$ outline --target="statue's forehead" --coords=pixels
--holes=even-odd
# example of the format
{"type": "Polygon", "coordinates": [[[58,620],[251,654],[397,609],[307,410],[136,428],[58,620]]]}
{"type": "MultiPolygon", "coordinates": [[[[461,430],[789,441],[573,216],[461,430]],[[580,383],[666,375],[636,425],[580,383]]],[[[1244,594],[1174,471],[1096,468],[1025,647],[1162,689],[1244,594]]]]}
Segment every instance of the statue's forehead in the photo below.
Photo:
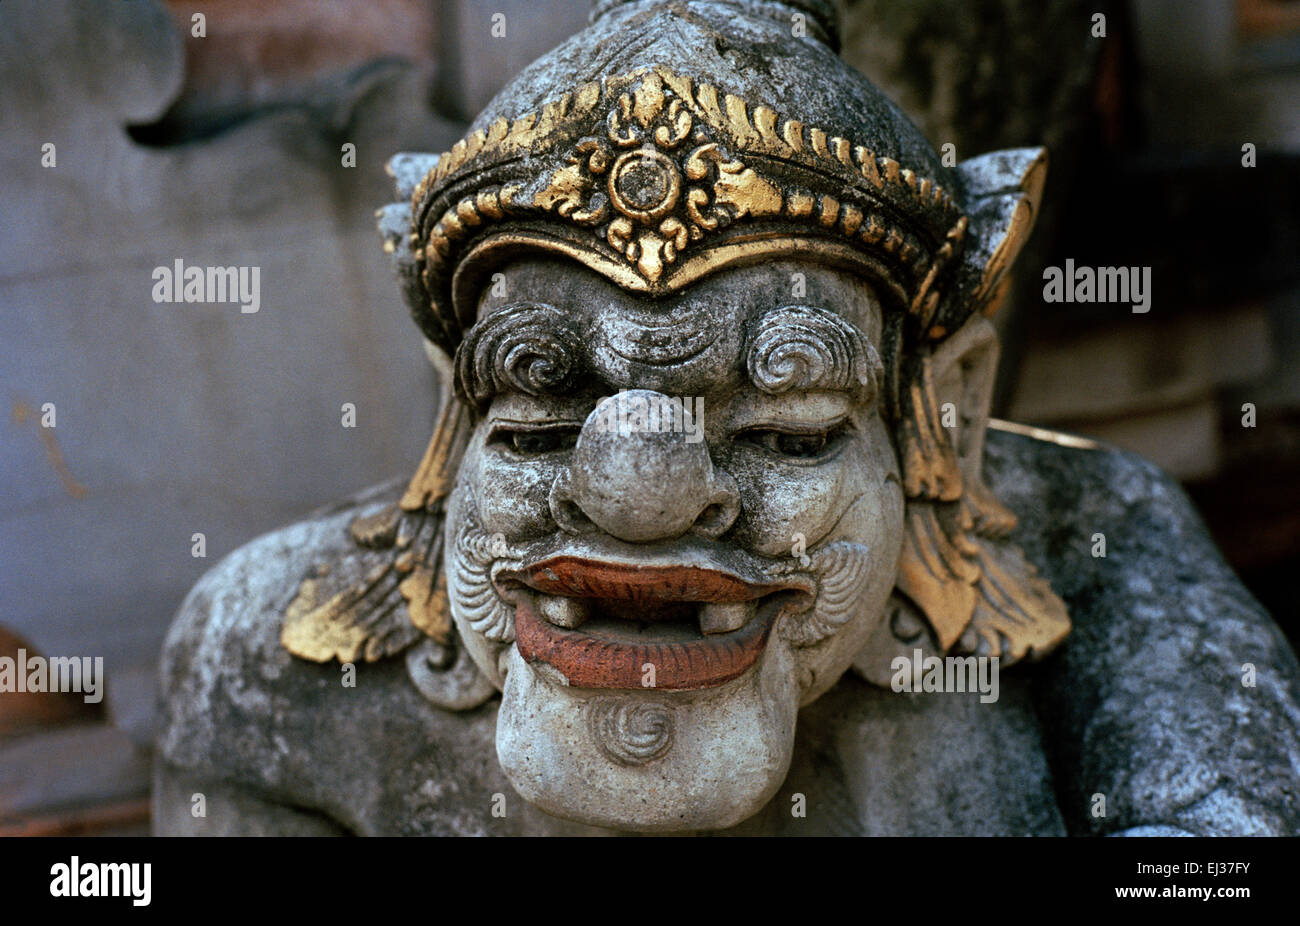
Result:
{"type": "Polygon", "coordinates": [[[549,258],[530,258],[503,265],[481,294],[478,321],[520,302],[538,302],[553,306],[572,319],[582,334],[593,373],[610,385],[646,388],[677,394],[700,394],[741,384],[745,380],[743,356],[747,334],[760,317],[784,306],[814,306],[834,312],[855,327],[869,343],[878,344],[882,324],[879,301],[868,282],[848,272],[810,261],[791,259],[723,269],[671,295],[656,298],[628,291],[587,268],[571,262],[549,258]]]}
{"type": "Polygon", "coordinates": [[[809,260],[793,258],[723,269],[677,292],[657,298],[625,290],[594,271],[573,262],[550,258],[529,258],[507,263],[492,276],[480,295],[478,317],[480,321],[510,305],[522,302],[540,302],[557,307],[597,330],[629,331],[643,328],[652,339],[655,332],[675,327],[689,317],[744,325],[758,315],[784,305],[813,305],[833,311],[857,328],[873,344],[878,343],[882,322],[880,302],[869,282],[856,274],[809,260]]]}

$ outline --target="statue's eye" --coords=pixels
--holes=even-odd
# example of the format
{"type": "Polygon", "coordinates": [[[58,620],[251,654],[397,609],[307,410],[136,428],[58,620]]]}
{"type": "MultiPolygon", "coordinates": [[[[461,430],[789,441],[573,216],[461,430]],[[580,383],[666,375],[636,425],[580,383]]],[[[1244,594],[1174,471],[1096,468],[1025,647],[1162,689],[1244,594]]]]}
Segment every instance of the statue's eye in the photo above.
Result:
{"type": "Polygon", "coordinates": [[[800,459],[814,459],[822,456],[837,446],[849,426],[844,422],[826,429],[812,430],[783,430],[771,428],[755,428],[744,431],[736,438],[782,456],[800,459]]]}
{"type": "Polygon", "coordinates": [[[553,427],[515,428],[498,427],[493,431],[489,441],[507,448],[519,454],[530,455],[550,453],[574,448],[579,431],[576,427],[553,427]]]}

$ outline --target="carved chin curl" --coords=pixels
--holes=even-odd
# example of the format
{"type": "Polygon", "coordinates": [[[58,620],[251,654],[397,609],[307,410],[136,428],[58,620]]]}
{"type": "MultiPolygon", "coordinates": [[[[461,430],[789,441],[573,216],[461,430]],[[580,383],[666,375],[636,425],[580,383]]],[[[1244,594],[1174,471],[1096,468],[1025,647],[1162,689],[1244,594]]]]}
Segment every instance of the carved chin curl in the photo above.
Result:
{"type": "Polygon", "coordinates": [[[675,721],[672,709],[663,703],[634,700],[626,696],[595,698],[587,706],[587,721],[591,735],[601,752],[612,761],[623,766],[642,766],[663,757],[672,746],[675,721]]]}

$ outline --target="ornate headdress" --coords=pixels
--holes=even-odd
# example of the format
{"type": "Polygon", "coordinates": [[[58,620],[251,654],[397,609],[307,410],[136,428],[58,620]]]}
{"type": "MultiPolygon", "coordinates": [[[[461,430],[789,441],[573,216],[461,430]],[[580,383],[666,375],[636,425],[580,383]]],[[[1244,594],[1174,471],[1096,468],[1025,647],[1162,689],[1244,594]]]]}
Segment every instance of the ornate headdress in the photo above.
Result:
{"type": "Polygon", "coordinates": [[[451,353],[473,319],[483,274],[526,249],[563,253],[633,291],[662,296],[725,266],[794,251],[863,271],[908,319],[908,337],[940,339],[992,301],[997,281],[982,243],[1006,244],[995,269],[1005,269],[1025,235],[1041,185],[1040,148],[998,153],[996,165],[979,158],[951,170],[889,100],[812,35],[834,36],[833,21],[820,0],[786,3],[635,0],[599,4],[594,25],[525,71],[481,115],[468,135],[442,156],[402,155],[392,165],[401,191],[412,199],[385,212],[384,223],[414,318],[432,342],[451,353]],[[1028,214],[1013,223],[1007,214],[1023,207],[1028,214]],[[595,68],[588,61],[617,43],[595,68]],[[591,76],[573,85],[573,73],[591,76]]]}
{"type": "MultiPolygon", "coordinates": [[[[404,201],[380,211],[381,226],[414,318],[429,340],[451,357],[475,318],[478,296],[493,269],[530,251],[564,255],[634,292],[669,294],[721,268],[777,256],[801,255],[869,277],[885,305],[886,412],[898,437],[909,521],[898,588],[929,622],[940,650],[975,647],[1014,659],[1044,653],[1069,630],[1064,607],[1006,538],[1016,520],[984,487],[978,469],[983,446],[957,451],[942,424],[933,369],[945,346],[974,316],[997,308],[1004,276],[1030,229],[1046,171],[1043,149],[1002,151],[947,167],[920,133],[880,91],[837,58],[831,0],[600,0],[591,27],[529,67],[488,106],[465,138],[443,155],[398,155],[389,165],[404,201]]],[[[400,507],[438,517],[469,428],[461,403],[449,399],[434,440],[400,507]]],[[[427,574],[416,583],[426,604],[411,610],[416,625],[451,628],[434,596],[437,562],[429,557],[427,574]]],[[[300,644],[322,659],[322,645],[300,644]]]]}

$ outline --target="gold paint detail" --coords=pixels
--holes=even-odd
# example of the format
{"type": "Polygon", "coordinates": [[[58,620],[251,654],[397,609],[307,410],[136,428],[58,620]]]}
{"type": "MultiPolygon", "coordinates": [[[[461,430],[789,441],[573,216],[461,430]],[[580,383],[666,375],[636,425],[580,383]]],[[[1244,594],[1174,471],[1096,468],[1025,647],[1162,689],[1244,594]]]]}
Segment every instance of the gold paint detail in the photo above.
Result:
{"type": "MultiPolygon", "coordinates": [[[[783,119],[775,110],[658,67],[587,84],[513,121],[500,119],[452,147],[421,182],[412,211],[427,240],[414,242],[418,270],[427,290],[433,294],[448,277],[461,240],[488,224],[545,212],[592,232],[595,241],[610,248],[651,286],[676,284],[675,270],[687,249],[708,247],[710,236],[743,219],[791,218],[852,237],[869,247],[883,242],[905,266],[925,256],[931,284],[947,262],[930,261],[929,248],[880,209],[874,198],[912,199],[925,210],[944,209],[953,228],[964,219],[952,201],[938,199],[939,185],[848,139],[793,119],[783,119]],[[459,183],[523,150],[532,158],[554,157],[558,163],[531,180],[469,194],[438,216],[425,216],[420,208],[453,178],[459,183]],[[843,179],[843,187],[810,192],[791,188],[781,169],[771,170],[772,158],[843,179]],[[862,214],[870,212],[873,221],[859,237],[862,214]]],[[[914,280],[908,298],[916,304],[914,280]]]]}
{"type": "Polygon", "coordinates": [[[315,662],[338,661],[342,663],[375,662],[400,652],[418,640],[419,632],[403,613],[394,607],[399,575],[391,562],[379,562],[357,583],[331,593],[328,575],[304,579],[286,612],[281,635],[281,644],[295,656],[315,662]]]}
{"type": "Polygon", "coordinates": [[[920,609],[934,630],[941,649],[946,651],[956,644],[975,609],[980,570],[964,526],[949,522],[960,515],[961,507],[956,504],[939,505],[909,501],[906,510],[904,537],[897,585],[920,609]]]}
{"type": "Polygon", "coordinates": [[[835,197],[827,195],[821,198],[821,213],[819,217],[820,224],[825,227],[833,227],[838,219],[840,207],[840,203],[835,197]]]}
{"type": "Polygon", "coordinates": [[[446,398],[431,440],[415,473],[398,504],[402,511],[438,511],[449,493],[472,427],[468,410],[460,402],[446,398]]]}
{"type": "Polygon", "coordinates": [[[901,422],[901,462],[904,492],[908,497],[948,502],[954,502],[961,498],[963,488],[957,456],[941,420],[941,412],[935,390],[930,355],[921,360],[921,367],[905,393],[904,407],[909,410],[901,422]]]}
{"type": "Polygon", "coordinates": [[[410,621],[416,628],[442,645],[446,645],[451,641],[453,630],[446,585],[446,575],[440,567],[435,571],[427,566],[421,565],[414,568],[397,588],[406,602],[410,621]]]}
{"type": "Polygon", "coordinates": [[[841,210],[841,226],[844,234],[851,236],[857,231],[860,226],[863,219],[863,214],[861,209],[855,205],[846,203],[841,210]]]}
{"type": "Polygon", "coordinates": [[[1088,450],[1101,450],[1104,446],[1099,442],[1092,439],[996,418],[991,418],[988,426],[992,429],[1015,434],[1073,449],[1088,450]]]}
{"type": "Polygon", "coordinates": [[[355,542],[364,547],[377,548],[392,546],[396,541],[398,529],[400,525],[402,511],[398,505],[392,505],[376,514],[356,518],[349,526],[349,532],[355,542]]]}
{"type": "MultiPolygon", "coordinates": [[[[906,499],[904,541],[899,562],[897,589],[914,603],[927,620],[942,652],[999,656],[1004,666],[1023,659],[1035,660],[1047,654],[1067,636],[1071,626],[1065,605],[1010,539],[1017,517],[994,496],[978,475],[964,478],[948,431],[941,426],[933,375],[928,354],[905,399],[901,427],[901,458],[906,499]]],[[[1086,446],[1092,442],[992,419],[989,427],[1073,446],[1086,446]]]]}
{"type": "Polygon", "coordinates": [[[814,204],[814,198],[812,194],[806,191],[797,191],[790,194],[786,208],[787,215],[796,218],[806,217],[812,215],[814,204]]]}
{"type": "Polygon", "coordinates": [[[977,554],[981,576],[977,588],[979,593],[969,624],[958,643],[958,652],[999,654],[1004,665],[1023,660],[1036,661],[1054,649],[1069,633],[1071,625],[1065,604],[1054,592],[1016,545],[1009,543],[995,543],[980,539],[977,554]]]}
{"type": "Polygon", "coordinates": [[[280,642],[292,655],[314,662],[374,662],[396,655],[426,636],[445,646],[456,643],[442,562],[444,507],[469,436],[470,412],[456,399],[447,399],[421,463],[400,501],[374,514],[356,517],[348,528],[354,546],[336,562],[318,565],[314,574],[303,580],[285,613],[280,642]]]}
{"type": "Polygon", "coordinates": [[[928,328],[938,302],[938,294],[934,289],[934,285],[940,273],[952,259],[964,240],[969,220],[963,215],[948,233],[945,241],[935,256],[911,304],[912,314],[921,316],[922,328],[928,328]]]}

